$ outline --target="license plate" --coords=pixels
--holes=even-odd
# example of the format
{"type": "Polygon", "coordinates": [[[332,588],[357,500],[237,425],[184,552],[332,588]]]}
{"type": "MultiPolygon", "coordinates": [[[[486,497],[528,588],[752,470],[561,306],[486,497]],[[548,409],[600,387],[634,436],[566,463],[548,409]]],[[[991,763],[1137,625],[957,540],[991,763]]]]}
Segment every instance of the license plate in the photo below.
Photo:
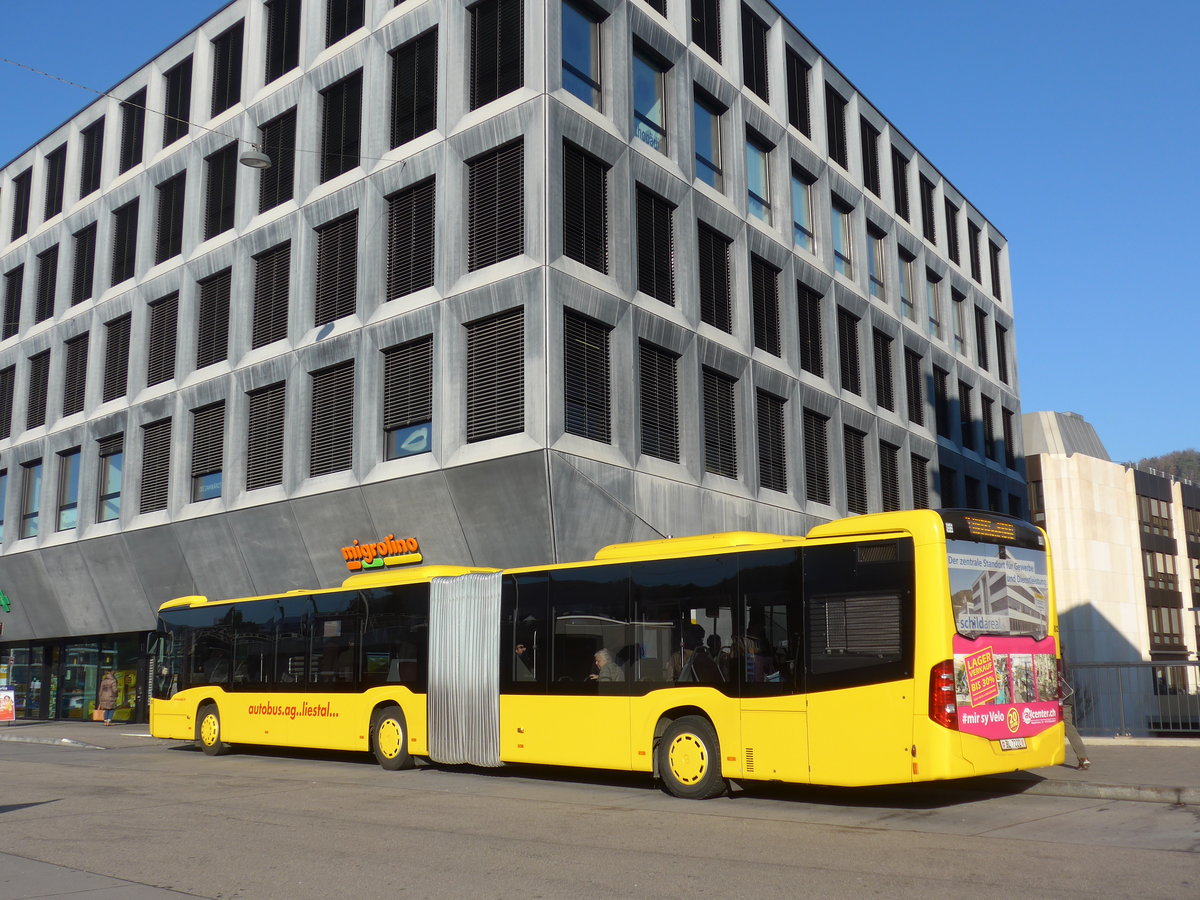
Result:
{"type": "Polygon", "coordinates": [[[1017,738],[1003,739],[999,741],[1002,750],[1021,750],[1026,749],[1026,740],[1022,737],[1017,738]]]}

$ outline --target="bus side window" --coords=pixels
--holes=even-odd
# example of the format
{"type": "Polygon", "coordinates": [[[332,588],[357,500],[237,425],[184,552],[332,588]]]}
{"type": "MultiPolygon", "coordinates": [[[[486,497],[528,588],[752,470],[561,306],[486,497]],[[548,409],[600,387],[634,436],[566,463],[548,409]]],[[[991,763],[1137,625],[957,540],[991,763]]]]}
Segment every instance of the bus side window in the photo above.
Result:
{"type": "Polygon", "coordinates": [[[793,693],[800,690],[798,674],[802,657],[802,559],[799,547],[742,553],[740,557],[739,587],[741,594],[741,613],[740,630],[732,645],[730,663],[742,679],[742,696],[762,696],[793,693]]]}
{"type": "Polygon", "coordinates": [[[425,692],[427,676],[429,598],[428,582],[372,589],[361,592],[366,608],[366,623],[362,640],[362,682],[367,685],[388,684],[403,684],[415,692],[425,692]]]}
{"type": "Polygon", "coordinates": [[[500,658],[500,682],[502,690],[520,693],[544,693],[549,667],[551,643],[547,620],[548,579],[546,573],[534,573],[506,576],[502,584],[501,603],[502,620],[500,658]]]}
{"type": "Polygon", "coordinates": [[[550,575],[550,598],[554,619],[553,648],[550,676],[550,688],[553,693],[586,695],[605,694],[624,694],[628,692],[623,671],[620,678],[611,668],[601,672],[596,660],[598,651],[607,649],[610,660],[614,660],[621,649],[631,643],[631,628],[629,622],[629,566],[621,564],[611,564],[552,571],[550,575]]]}

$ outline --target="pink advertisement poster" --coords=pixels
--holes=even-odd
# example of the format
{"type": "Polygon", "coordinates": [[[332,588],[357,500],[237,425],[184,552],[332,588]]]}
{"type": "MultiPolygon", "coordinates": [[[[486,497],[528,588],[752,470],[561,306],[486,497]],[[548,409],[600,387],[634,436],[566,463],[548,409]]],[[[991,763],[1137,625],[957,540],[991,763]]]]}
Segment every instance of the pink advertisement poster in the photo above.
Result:
{"type": "Polygon", "coordinates": [[[1026,637],[984,636],[973,639],[954,637],[955,682],[960,731],[994,740],[1035,735],[1061,721],[1061,709],[1057,697],[1058,677],[1053,638],[1038,641],[1026,637]]]}

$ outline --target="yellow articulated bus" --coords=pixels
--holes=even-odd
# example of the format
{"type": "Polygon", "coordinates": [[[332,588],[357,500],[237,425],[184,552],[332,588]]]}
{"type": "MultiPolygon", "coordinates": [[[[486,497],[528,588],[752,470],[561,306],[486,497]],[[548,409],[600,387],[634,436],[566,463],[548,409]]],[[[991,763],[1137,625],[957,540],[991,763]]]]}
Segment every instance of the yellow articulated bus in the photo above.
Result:
{"type": "Polygon", "coordinates": [[[151,731],[157,737],[195,740],[207,754],[221,754],[233,743],[373,752],[384,768],[403,769],[420,757],[451,765],[551,764],[653,773],[676,797],[705,798],[720,795],[731,779],[838,785],[872,785],[964,777],[1054,765],[1063,760],[1063,727],[1058,692],[1059,648],[1048,547],[1039,528],[1003,515],[963,510],[923,510],[858,516],[818,526],[803,538],[743,532],[612,545],[585,562],[501,570],[427,566],[350,576],[340,588],[218,602],[190,596],[166,603],[160,612],[151,731]]]}

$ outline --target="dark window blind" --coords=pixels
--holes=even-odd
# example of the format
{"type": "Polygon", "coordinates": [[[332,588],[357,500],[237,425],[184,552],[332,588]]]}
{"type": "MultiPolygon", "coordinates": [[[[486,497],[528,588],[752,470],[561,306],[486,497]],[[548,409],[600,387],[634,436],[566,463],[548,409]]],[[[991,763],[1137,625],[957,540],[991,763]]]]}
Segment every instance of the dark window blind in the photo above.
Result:
{"type": "Polygon", "coordinates": [[[806,498],[809,502],[830,503],[830,491],[828,445],[828,417],[806,408],[803,412],[803,430],[805,469],[805,482],[806,498]]]}
{"type": "Polygon", "coordinates": [[[519,140],[468,160],[468,269],[474,271],[524,252],[523,142],[519,140]]]}
{"type": "Polygon", "coordinates": [[[45,193],[43,218],[47,220],[62,212],[65,186],[65,176],[67,144],[65,143],[46,155],[45,162],[45,193]]]}
{"type": "Polygon", "coordinates": [[[880,132],[864,117],[860,117],[860,129],[862,160],[864,175],[864,185],[875,197],[880,197],[880,176],[878,150],[880,132]]]}
{"type": "Polygon", "coordinates": [[[892,165],[894,202],[896,215],[906,221],[910,221],[910,214],[908,184],[908,160],[893,146],[892,151],[892,165]]]}
{"type": "Polygon", "coordinates": [[[948,199],[944,199],[945,224],[947,239],[947,253],[950,259],[957,265],[960,261],[960,255],[958,225],[958,208],[948,199]]]}
{"type": "Polygon", "coordinates": [[[207,182],[206,214],[205,219],[205,241],[233,227],[235,210],[237,173],[238,166],[237,155],[237,142],[232,142],[206,158],[207,182]]]}
{"type": "Polygon", "coordinates": [[[879,445],[880,463],[881,507],[883,511],[896,511],[901,509],[899,470],[899,447],[881,441],[879,445]]]}
{"type": "Polygon", "coordinates": [[[353,466],[355,390],[355,365],[353,359],[312,373],[312,412],[309,474],[313,477],[349,469],[353,466]]]}
{"type": "Polygon", "coordinates": [[[74,260],[72,280],[71,303],[74,305],[92,297],[94,288],[94,278],[97,226],[93,222],[74,234],[74,260]]]}
{"type": "Polygon", "coordinates": [[[46,421],[46,415],[50,362],[50,351],[46,350],[29,358],[29,384],[27,396],[26,421],[26,428],[30,429],[44,425],[46,421]]]}
{"type": "Polygon", "coordinates": [[[13,201],[11,230],[10,234],[11,240],[15,240],[25,234],[28,228],[31,188],[32,170],[28,169],[12,178],[13,201]]]}
{"type": "Polygon", "coordinates": [[[298,66],[301,18],[301,0],[265,0],[267,14],[265,82],[269,83],[282,75],[298,66]]]}
{"type": "Polygon", "coordinates": [[[54,314],[56,294],[59,245],[56,244],[37,255],[38,271],[35,302],[35,323],[51,318],[54,314]]]}
{"type": "Polygon", "coordinates": [[[698,222],[698,259],[701,320],[727,333],[732,333],[732,311],[729,254],[732,241],[705,224],[698,222]]]}
{"type": "Polygon", "coordinates": [[[815,290],[797,281],[798,312],[801,368],[819,377],[824,377],[822,325],[822,295],[815,290]]]}
{"type": "Polygon", "coordinates": [[[769,101],[767,41],[768,26],[746,6],[742,5],[742,52],[744,81],[746,86],[765,101],[769,101]]]}
{"type": "Polygon", "coordinates": [[[199,297],[197,322],[196,365],[199,369],[227,359],[231,292],[231,269],[226,269],[199,282],[199,297]]]}
{"type": "Polygon", "coordinates": [[[433,336],[427,335],[401,345],[384,350],[383,428],[385,435],[385,454],[388,459],[411,455],[430,449],[427,436],[409,434],[408,429],[432,423],[433,389],[433,336]]]}
{"type": "Polygon", "coordinates": [[[911,463],[912,502],[914,509],[924,509],[929,507],[929,496],[928,473],[929,460],[916,454],[911,454],[911,463]]]}
{"type": "Polygon", "coordinates": [[[467,441],[471,442],[489,439],[522,431],[524,427],[524,329],[523,310],[518,308],[467,325],[467,441]]]}
{"type": "Polygon", "coordinates": [[[330,46],[357,29],[362,27],[364,23],[364,0],[326,0],[326,46],[330,46]]]}
{"type": "Polygon", "coordinates": [[[171,418],[143,425],[143,450],[140,507],[141,514],[166,509],[169,501],[170,452],[171,448],[171,418]]]}
{"type": "Polygon", "coordinates": [[[358,211],[317,228],[317,262],[315,304],[315,325],[319,326],[356,313],[358,211]]]}
{"type": "Polygon", "coordinates": [[[717,62],[721,62],[720,0],[690,0],[692,27],[692,41],[717,62]]]}
{"type": "Polygon", "coordinates": [[[973,414],[973,402],[972,397],[973,389],[967,384],[960,380],[958,386],[959,419],[961,444],[965,449],[975,450],[975,434],[973,414]]]}
{"type": "Polygon", "coordinates": [[[82,146],[80,180],[80,198],[85,197],[99,188],[101,182],[104,127],[104,118],[102,117],[81,131],[82,146]]]}
{"type": "Polygon", "coordinates": [[[321,182],[325,182],[358,166],[360,160],[362,72],[360,70],[321,91],[323,111],[321,182]]]}
{"type": "Polygon", "coordinates": [[[121,103],[122,121],[119,161],[119,171],[123,173],[142,162],[144,143],[147,90],[143,88],[121,103]]]}
{"type": "Polygon", "coordinates": [[[244,21],[240,21],[212,41],[213,55],[213,68],[211,106],[211,116],[216,116],[240,101],[242,74],[244,21]]]}
{"type": "Polygon", "coordinates": [[[678,355],[642,341],[639,345],[639,387],[641,442],[641,453],[675,462],[679,461],[677,382],[676,366],[678,355]]]}
{"type": "Polygon", "coordinates": [[[437,109],[438,32],[435,27],[392,50],[391,121],[391,146],[395,148],[436,128],[437,109]]]}
{"type": "Polygon", "coordinates": [[[286,395],[286,386],[283,381],[248,393],[248,405],[246,490],[255,490],[283,483],[284,435],[286,395]]]}
{"type": "Polygon", "coordinates": [[[483,0],[469,8],[470,21],[470,77],[471,83],[470,108],[475,109],[521,87],[523,83],[523,0],[483,0]]]}
{"type": "Polygon", "coordinates": [[[828,82],[825,87],[827,138],[829,157],[844,169],[848,169],[848,151],[846,131],[846,110],[847,102],[828,82]]]}
{"type": "Polygon", "coordinates": [[[847,507],[848,512],[855,514],[864,514],[868,512],[868,502],[865,457],[865,434],[847,426],[844,429],[844,449],[847,507]]]}
{"type": "Polygon", "coordinates": [[[102,391],[102,401],[106,402],[123,396],[127,393],[129,356],[132,314],[127,314],[105,324],[105,364],[102,391]]]}
{"type": "Polygon", "coordinates": [[[779,270],[755,255],[751,255],[750,264],[754,341],[756,347],[776,356],[781,355],[780,338],[778,284],[779,270]]]}
{"type": "Polygon", "coordinates": [[[949,386],[949,373],[935,366],[933,370],[933,378],[936,433],[940,436],[951,437],[949,386]]]}
{"type": "Polygon", "coordinates": [[[791,47],[785,51],[788,98],[788,122],[806,136],[811,136],[810,89],[810,79],[811,67],[791,47]]]}
{"type": "Polygon", "coordinates": [[[65,361],[62,414],[66,416],[81,412],[85,407],[86,381],[89,351],[89,333],[84,333],[64,343],[65,361]]]}
{"type": "Polygon", "coordinates": [[[918,425],[924,425],[925,415],[922,364],[921,355],[906,347],[905,352],[906,397],[908,420],[918,425]]]}
{"type": "Polygon", "coordinates": [[[386,273],[387,299],[391,300],[434,285],[435,272],[435,218],[436,188],[434,178],[429,178],[391,195],[388,199],[387,267],[386,273]]]}
{"type": "Polygon", "coordinates": [[[573,144],[564,141],[563,151],[563,251],[565,255],[603,273],[608,272],[608,239],[607,178],[609,167],[573,144]]]}
{"type": "Polygon", "coordinates": [[[210,495],[206,492],[202,495],[198,493],[196,480],[223,472],[223,449],[225,405],[223,400],[191,411],[193,424],[191,474],[193,481],[193,500],[210,499],[210,495]]]}
{"type": "Polygon", "coordinates": [[[252,325],[252,347],[257,348],[287,337],[288,325],[290,270],[290,242],[286,242],[254,257],[255,271],[254,305],[252,325]]]}
{"type": "Polygon", "coordinates": [[[136,198],[113,212],[113,229],[111,285],[115,285],[133,277],[135,270],[139,204],[139,200],[136,198]]]}
{"type": "Polygon", "coordinates": [[[156,189],[158,201],[155,260],[157,264],[181,253],[184,219],[184,210],[186,179],[186,172],[184,171],[158,185],[156,189]]]}
{"type": "Polygon", "coordinates": [[[760,487],[784,493],[788,490],[787,478],[784,400],[759,389],[756,393],[759,478],[760,487]]]}
{"type": "Polygon", "coordinates": [[[294,169],[296,122],[296,109],[294,107],[261,126],[260,132],[261,148],[270,158],[273,165],[260,171],[259,196],[259,211],[263,212],[293,198],[294,189],[294,169]]]}
{"type": "Polygon", "coordinates": [[[564,388],[564,428],[569,433],[605,443],[611,443],[610,420],[610,402],[611,380],[609,350],[610,328],[606,325],[572,310],[565,309],[563,321],[564,388]]]}
{"type": "Polygon", "coordinates": [[[839,307],[837,317],[840,383],[843,390],[856,394],[861,394],[861,381],[858,331],[859,319],[843,308],[839,307]]]}
{"type": "Polygon", "coordinates": [[[17,335],[20,329],[21,310],[23,296],[24,266],[23,264],[4,274],[5,285],[3,335],[4,339],[17,335]]]}
{"type": "Polygon", "coordinates": [[[164,105],[163,148],[167,147],[188,133],[189,125],[192,72],[192,57],[189,56],[164,74],[164,105]]]}
{"type": "Polygon", "coordinates": [[[178,308],[178,295],[173,293],[149,305],[150,318],[147,357],[147,385],[151,386],[175,378],[176,341],[178,308]]]}
{"type": "Polygon", "coordinates": [[[15,394],[15,378],[16,370],[15,366],[9,366],[0,371],[0,439],[10,438],[12,433],[12,424],[15,394]]]}
{"type": "Polygon", "coordinates": [[[876,401],[879,406],[890,411],[895,410],[893,385],[892,338],[883,332],[876,329],[873,333],[874,367],[875,377],[876,401]]]}
{"type": "Polygon", "coordinates": [[[920,201],[923,236],[931,242],[936,243],[937,230],[934,209],[934,195],[935,187],[933,183],[923,175],[919,175],[920,201]]]}
{"type": "Polygon", "coordinates": [[[736,379],[704,366],[702,379],[705,468],[707,472],[735,479],[738,475],[735,397],[736,379]]]}
{"type": "Polygon", "coordinates": [[[637,225],[637,255],[638,289],[669,305],[674,305],[673,206],[666,200],[653,193],[641,185],[637,185],[636,207],[637,225]]]}

